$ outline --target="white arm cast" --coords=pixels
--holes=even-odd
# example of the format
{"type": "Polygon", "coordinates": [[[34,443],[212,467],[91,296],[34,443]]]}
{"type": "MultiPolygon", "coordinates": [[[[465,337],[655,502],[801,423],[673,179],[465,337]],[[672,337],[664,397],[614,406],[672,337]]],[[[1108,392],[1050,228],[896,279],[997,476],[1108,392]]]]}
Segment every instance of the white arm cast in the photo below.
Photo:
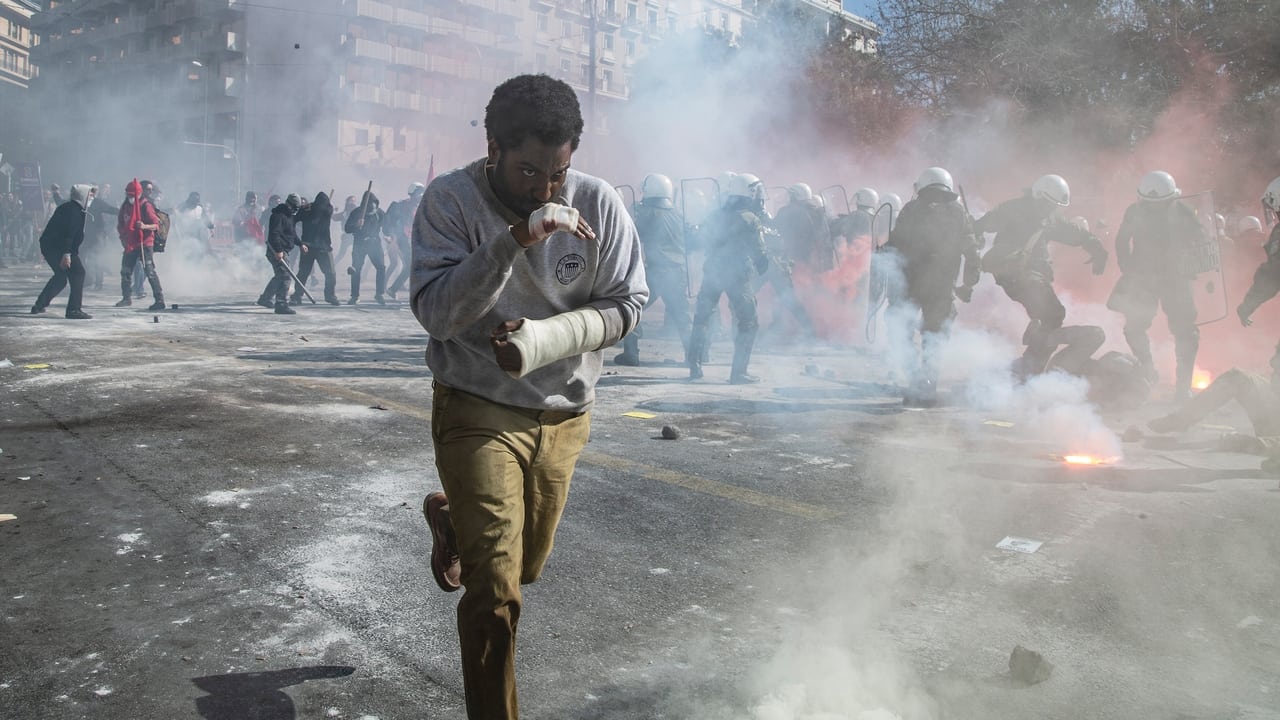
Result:
{"type": "Polygon", "coordinates": [[[518,378],[555,361],[599,349],[605,340],[606,332],[604,319],[600,312],[592,306],[559,314],[543,320],[525,319],[520,328],[508,334],[508,341],[517,347],[522,359],[520,372],[507,371],[514,377],[518,378]]]}

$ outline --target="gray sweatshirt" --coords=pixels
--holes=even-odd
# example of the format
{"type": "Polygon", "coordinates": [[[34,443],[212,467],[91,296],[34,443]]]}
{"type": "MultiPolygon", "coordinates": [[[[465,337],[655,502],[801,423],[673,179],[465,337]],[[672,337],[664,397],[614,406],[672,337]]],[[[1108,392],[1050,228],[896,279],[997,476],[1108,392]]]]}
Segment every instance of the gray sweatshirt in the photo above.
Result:
{"type": "Polygon", "coordinates": [[[601,311],[606,327],[605,348],[617,342],[637,325],[648,294],[637,232],[619,194],[605,181],[571,169],[557,202],[574,207],[596,232],[596,240],[583,240],[561,231],[527,249],[520,247],[508,228],[522,221],[496,198],[485,175],[483,159],[440,176],[430,183],[414,219],[411,288],[413,313],[430,336],[425,359],[436,380],[446,385],[500,403],[525,408],[582,411],[590,408],[602,365],[602,352],[598,350],[557,361],[515,380],[497,365],[490,341],[492,330],[505,321],[523,318],[540,319],[589,306],[601,311]]]}

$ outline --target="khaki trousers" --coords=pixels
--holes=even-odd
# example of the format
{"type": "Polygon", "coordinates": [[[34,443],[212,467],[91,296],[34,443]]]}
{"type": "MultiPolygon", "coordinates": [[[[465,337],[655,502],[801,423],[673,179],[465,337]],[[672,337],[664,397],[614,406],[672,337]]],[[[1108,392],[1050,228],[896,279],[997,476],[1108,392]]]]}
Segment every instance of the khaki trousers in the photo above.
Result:
{"type": "Polygon", "coordinates": [[[514,667],[516,633],[522,602],[520,585],[536,581],[552,549],[555,532],[562,514],[575,464],[589,437],[589,414],[527,409],[498,404],[438,383],[434,384],[432,433],[437,467],[446,494],[457,539],[464,592],[457,611],[467,712],[470,720],[516,720],[518,713],[514,667]]]}

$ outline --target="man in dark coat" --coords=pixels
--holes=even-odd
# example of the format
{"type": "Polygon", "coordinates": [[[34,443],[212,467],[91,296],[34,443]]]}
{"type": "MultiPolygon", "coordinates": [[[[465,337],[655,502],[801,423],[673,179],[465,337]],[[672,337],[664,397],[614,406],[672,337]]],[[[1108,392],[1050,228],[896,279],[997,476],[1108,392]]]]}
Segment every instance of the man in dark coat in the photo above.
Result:
{"type": "Polygon", "coordinates": [[[79,257],[79,251],[85,235],[86,210],[91,190],[89,185],[76,184],[72,187],[70,200],[59,205],[46,225],[39,242],[42,255],[54,273],[41,292],[31,310],[32,314],[43,313],[52,300],[70,283],[70,293],[65,313],[67,319],[91,319],[90,315],[81,310],[85,269],[79,257]]]}
{"type": "Polygon", "coordinates": [[[356,305],[359,299],[361,275],[366,257],[374,267],[376,276],[375,301],[380,305],[385,304],[384,294],[386,287],[386,267],[382,242],[382,229],[384,214],[378,207],[378,198],[370,191],[366,191],[359,207],[349,213],[344,225],[344,231],[354,236],[352,266],[347,270],[351,277],[351,295],[347,305],[356,305]]]}
{"type": "Polygon", "coordinates": [[[296,232],[296,216],[301,208],[301,199],[295,194],[290,194],[285,201],[272,209],[269,218],[266,242],[266,256],[273,269],[273,276],[256,303],[264,307],[274,307],[275,314],[295,314],[294,310],[290,308],[287,301],[292,282],[292,276],[287,265],[287,255],[293,247],[299,244],[296,232]]]}
{"type": "Polygon", "coordinates": [[[319,192],[313,202],[301,210],[297,217],[302,226],[301,251],[298,272],[298,278],[301,284],[295,289],[292,298],[292,304],[300,304],[302,296],[302,285],[307,282],[314,266],[318,265],[324,276],[324,298],[327,303],[335,306],[340,304],[336,296],[336,280],[332,259],[332,243],[330,231],[334,210],[329,197],[325,192],[319,192]]]}

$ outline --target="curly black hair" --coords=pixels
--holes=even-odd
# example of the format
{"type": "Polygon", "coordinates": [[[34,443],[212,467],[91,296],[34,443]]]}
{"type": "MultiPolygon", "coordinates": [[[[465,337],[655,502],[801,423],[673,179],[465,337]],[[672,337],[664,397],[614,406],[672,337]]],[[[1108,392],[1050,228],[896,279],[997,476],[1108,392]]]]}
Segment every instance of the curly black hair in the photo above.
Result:
{"type": "Polygon", "coordinates": [[[554,146],[569,142],[572,150],[577,151],[584,125],[576,93],[567,83],[544,74],[516,76],[504,82],[496,88],[486,108],[485,127],[488,136],[496,141],[500,149],[518,148],[530,134],[543,143],[554,146]]]}

